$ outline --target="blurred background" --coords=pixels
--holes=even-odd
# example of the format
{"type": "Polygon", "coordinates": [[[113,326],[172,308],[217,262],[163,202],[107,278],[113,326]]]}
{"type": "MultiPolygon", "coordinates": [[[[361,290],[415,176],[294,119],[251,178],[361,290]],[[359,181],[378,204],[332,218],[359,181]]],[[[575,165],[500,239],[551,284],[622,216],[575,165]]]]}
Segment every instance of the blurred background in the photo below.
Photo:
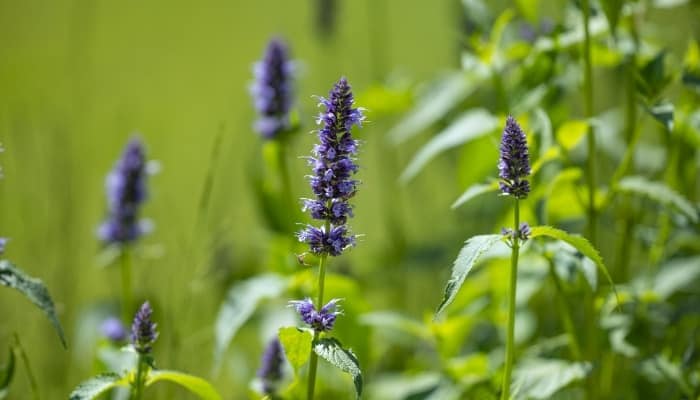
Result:
{"type": "MultiPolygon", "coordinates": [[[[424,138],[393,145],[387,134],[423,94],[426,82],[460,69],[467,35],[478,29],[460,1],[389,0],[209,1],[194,5],[181,1],[0,1],[0,140],[5,150],[0,157],[4,177],[0,183],[0,233],[10,239],[5,256],[49,287],[68,337],[69,349],[63,350],[45,318],[15,292],[0,290],[0,355],[14,332],[19,332],[37,377],[43,399],[63,399],[82,380],[102,370],[95,351],[100,341],[99,323],[108,313],[118,314],[119,273],[97,239],[96,228],[107,214],[104,181],[131,135],[141,136],[159,171],[148,179],[149,197],[140,215],[151,220],[155,229],[137,245],[134,264],[136,298],[152,302],[161,335],[155,348],[157,364],[209,378],[226,399],[246,397],[267,335],[281,322],[296,323],[285,307],[287,296],[267,303],[235,337],[218,371],[214,367],[214,321],[230,285],[265,271],[291,275],[300,267],[294,254],[304,252],[292,236],[271,230],[255,192],[255,177],[265,174],[263,140],[251,129],[256,117],[249,93],[253,63],[261,58],[268,39],[277,36],[287,41],[296,64],[295,103],[301,131],[286,143],[293,198],[309,197],[306,160],[315,139],[316,95],[325,96],[339,76],[346,76],[355,90],[357,105],[368,108],[368,123],[355,133],[361,141],[359,187],[352,230],[363,235],[355,248],[329,266],[338,276],[328,289],[331,297],[346,297],[349,319],[364,312],[392,309],[418,321],[430,321],[463,240],[474,234],[499,232],[500,222],[486,215],[504,206],[489,197],[454,211],[449,207],[468,185],[496,175],[499,132],[437,157],[407,184],[398,183],[403,170],[427,138],[447,125],[441,120],[416,133],[424,138]]],[[[407,360],[398,347],[373,351],[367,326],[339,320],[339,336],[358,352],[369,381],[378,371],[423,370],[435,360],[429,355],[407,360]]],[[[700,35],[696,9],[689,5],[650,12],[651,35],[678,60],[683,58],[688,38],[700,35]]],[[[535,15],[532,27],[539,21],[563,27],[572,1],[488,1],[491,17],[513,7],[519,21],[535,15]]],[[[620,100],[621,92],[608,84],[618,80],[621,69],[598,74],[597,111],[620,100]]],[[[566,101],[566,111],[554,109],[555,126],[569,113],[580,116],[580,100],[566,101]]],[[[153,390],[152,398],[188,398],[185,393],[167,386],[153,390]]],[[[10,398],[23,398],[28,383],[21,373],[15,380],[10,398]]],[[[502,116],[494,95],[482,104],[502,116]]],[[[611,254],[614,246],[603,240],[603,256],[611,254]]],[[[508,31],[517,36],[522,26],[514,22],[508,31]]],[[[309,289],[301,284],[295,294],[300,298],[309,289]]],[[[465,101],[457,110],[482,105],[465,101]]],[[[697,202],[697,190],[686,195],[697,202]]]]}

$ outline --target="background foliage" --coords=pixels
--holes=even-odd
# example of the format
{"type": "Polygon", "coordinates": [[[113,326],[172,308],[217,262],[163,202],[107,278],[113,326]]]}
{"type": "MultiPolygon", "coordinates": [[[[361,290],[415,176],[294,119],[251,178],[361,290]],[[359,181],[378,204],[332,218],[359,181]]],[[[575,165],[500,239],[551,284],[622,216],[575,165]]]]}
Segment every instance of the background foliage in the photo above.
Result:
{"type": "MultiPolygon", "coordinates": [[[[339,317],[336,336],[358,354],[369,399],[492,398],[499,384],[508,274],[505,246],[495,245],[470,274],[444,316],[433,321],[453,261],[467,237],[497,232],[510,221],[509,204],[496,196],[488,179],[496,176],[497,143],[506,113],[518,115],[529,137],[534,160],[544,160],[523,217],[532,224],[550,224],[583,234],[586,217],[581,189],[587,156],[583,136],[590,123],[596,128],[601,224],[594,242],[611,271],[621,299],[618,309],[606,281],[589,260],[563,243],[535,240],[522,255],[516,329],[520,370],[515,376],[522,398],[583,398],[592,379],[600,383],[598,398],[697,398],[699,391],[700,274],[698,212],[700,32],[698,4],[684,1],[630,1],[620,12],[616,42],[597,1],[593,15],[594,119],[587,120],[582,110],[579,13],[575,1],[555,0],[432,2],[383,0],[338,2],[334,33],[319,34],[317,1],[209,2],[194,8],[182,2],[29,1],[0,3],[0,142],[6,150],[0,157],[4,178],[0,184],[1,234],[10,238],[6,256],[49,286],[70,347],[64,351],[50,324],[12,291],[0,290],[0,343],[11,343],[17,331],[36,374],[43,399],[64,398],[84,378],[104,370],[99,323],[118,308],[118,271],[107,264],[94,232],[105,213],[104,178],[131,133],[139,131],[160,171],[148,180],[151,194],[143,212],[156,227],[138,247],[135,262],[137,298],[152,301],[161,336],[154,350],[160,365],[209,378],[225,399],[254,396],[250,388],[266,339],[297,321],[285,301],[309,294],[314,272],[299,265],[295,255],[303,251],[291,235],[276,233],[256,193],[256,178],[271,176],[269,154],[251,128],[254,115],[248,92],[252,67],[271,35],[284,36],[300,66],[296,97],[302,128],[287,149],[294,198],[308,196],[306,157],[314,140],[315,94],[322,96],[340,75],[348,76],[371,122],[358,133],[363,143],[353,231],[364,234],[355,250],[331,263],[326,292],[344,299],[345,316],[339,317]],[[229,345],[216,342],[216,320],[220,305],[244,280],[272,273],[286,277],[284,290],[262,293],[251,283],[238,315],[251,313],[229,345]],[[596,287],[594,320],[578,306],[596,287]],[[573,355],[570,331],[581,332],[582,356],[573,355]],[[481,195],[454,202],[475,183],[481,195]],[[628,157],[629,168],[619,176],[615,174],[628,157]]],[[[321,368],[319,397],[352,396],[352,378],[321,368]]],[[[179,389],[166,385],[152,389],[151,398],[187,398],[179,389]]],[[[28,393],[28,382],[19,371],[10,393],[28,393]]]]}

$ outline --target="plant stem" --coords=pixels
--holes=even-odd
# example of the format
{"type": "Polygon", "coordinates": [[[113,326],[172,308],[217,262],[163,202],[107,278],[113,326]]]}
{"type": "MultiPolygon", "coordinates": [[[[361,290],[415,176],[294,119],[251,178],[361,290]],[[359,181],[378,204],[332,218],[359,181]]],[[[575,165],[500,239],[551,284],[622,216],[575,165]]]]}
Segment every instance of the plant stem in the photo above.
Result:
{"type": "Polygon", "coordinates": [[[13,334],[14,336],[15,346],[24,364],[32,395],[34,400],[40,400],[40,396],[37,382],[32,370],[29,360],[20,341],[19,335],[15,331],[13,334]]]}
{"type": "MultiPolygon", "coordinates": [[[[314,343],[318,340],[320,333],[319,331],[315,331],[313,336],[312,347],[310,354],[310,361],[307,391],[307,400],[313,400],[314,396],[315,384],[318,360],[317,354],[314,352],[313,347],[314,343]]],[[[323,304],[325,276],[325,262],[328,255],[324,254],[320,257],[319,263],[318,292],[317,306],[320,310],[323,304]]],[[[329,228],[328,222],[326,225],[326,232],[329,228]]]]}
{"type": "MultiPolygon", "coordinates": [[[[288,137],[284,142],[280,141],[277,154],[278,158],[278,169],[280,176],[282,200],[287,208],[290,216],[292,216],[296,214],[298,210],[293,199],[291,188],[291,182],[289,174],[289,167],[287,161],[287,150],[290,145],[288,137]]],[[[290,231],[294,230],[293,226],[289,226],[290,231]]]]}
{"type": "Polygon", "coordinates": [[[591,123],[591,119],[593,115],[593,89],[592,74],[591,43],[589,27],[590,7],[590,0],[583,0],[582,4],[584,31],[584,106],[585,117],[588,121],[587,144],[588,153],[586,173],[588,193],[588,237],[592,244],[596,245],[597,215],[595,200],[596,185],[595,168],[596,163],[595,154],[595,139],[593,127],[591,123]]]}
{"type": "Polygon", "coordinates": [[[516,300],[517,270],[518,263],[519,247],[519,201],[516,197],[514,212],[514,228],[512,240],[511,270],[509,300],[506,351],[505,369],[503,378],[501,400],[510,400],[510,389],[511,377],[514,355],[514,331],[516,300]]]}
{"type": "Polygon", "coordinates": [[[121,310],[123,322],[129,322],[132,305],[132,267],[130,249],[129,245],[124,245],[121,250],[120,258],[121,262],[122,300],[122,305],[121,310]]]}
{"type": "Polygon", "coordinates": [[[133,387],[131,393],[131,400],[140,400],[142,396],[142,391],[144,382],[143,381],[143,377],[145,360],[143,355],[139,354],[138,359],[137,370],[133,387]]]}

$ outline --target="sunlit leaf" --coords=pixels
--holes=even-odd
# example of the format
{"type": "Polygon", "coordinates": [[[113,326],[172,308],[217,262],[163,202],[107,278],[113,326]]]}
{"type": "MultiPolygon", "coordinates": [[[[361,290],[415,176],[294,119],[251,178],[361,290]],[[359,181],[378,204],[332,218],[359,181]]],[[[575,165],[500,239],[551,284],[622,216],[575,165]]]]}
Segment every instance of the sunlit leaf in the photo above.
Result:
{"type": "Polygon", "coordinates": [[[123,377],[114,373],[104,373],[96,376],[80,384],[70,395],[69,400],[88,400],[95,399],[102,394],[116,387],[121,386],[129,386],[127,377],[123,377]]]}
{"type": "Polygon", "coordinates": [[[422,147],[409,163],[399,179],[403,182],[407,182],[414,178],[430,160],[440,153],[446,150],[463,144],[492,132],[498,126],[498,119],[486,110],[482,109],[474,109],[463,114],[455,121],[451,125],[431,139],[426,145],[422,147]]]}
{"type": "Polygon", "coordinates": [[[221,400],[222,398],[210,383],[201,378],[180,372],[164,370],[151,370],[146,380],[146,386],[149,386],[159,381],[167,381],[178,384],[204,400],[221,400]]]}
{"type": "Polygon", "coordinates": [[[344,349],[339,341],[334,338],[325,338],[319,340],[313,344],[313,351],[319,356],[344,372],[348,373],[352,376],[355,388],[357,398],[359,399],[362,393],[363,385],[362,376],[358,360],[351,350],[344,349]]]}
{"type": "Polygon", "coordinates": [[[302,366],[308,362],[311,350],[312,336],[311,332],[294,327],[284,327],[279,330],[278,337],[283,348],[287,359],[297,373],[302,366]]]}
{"type": "Polygon", "coordinates": [[[286,286],[286,281],[283,277],[271,274],[258,276],[238,283],[231,287],[218,313],[215,329],[216,340],[215,349],[215,358],[220,361],[226,349],[240,327],[248,320],[255,310],[259,302],[265,299],[277,297],[282,293],[286,286]]]}
{"type": "Polygon", "coordinates": [[[581,120],[572,120],[564,123],[560,126],[556,133],[557,142],[567,151],[569,151],[579,144],[585,136],[587,132],[589,124],[585,121],[581,120]]]}
{"type": "Polygon", "coordinates": [[[409,87],[396,87],[384,85],[372,85],[356,96],[356,103],[362,105],[366,110],[366,114],[371,118],[403,112],[411,106],[413,98],[413,94],[409,87]]]}
{"type": "Polygon", "coordinates": [[[681,213],[694,222],[698,222],[698,212],[694,205],[678,193],[661,182],[651,181],[642,176],[629,176],[621,179],[617,186],[617,190],[623,193],[628,193],[648,198],[662,205],[673,209],[681,213]]]}
{"type": "Polygon", "coordinates": [[[452,204],[451,208],[454,209],[483,194],[497,192],[499,188],[498,181],[495,180],[490,183],[486,184],[476,184],[471,186],[452,204]]]}
{"type": "Polygon", "coordinates": [[[63,346],[66,347],[66,342],[63,330],[56,314],[53,301],[44,283],[40,280],[29,276],[23,271],[6,260],[0,260],[0,284],[17,290],[23,294],[33,303],[43,311],[55,329],[60,339],[63,346]]]}
{"type": "Polygon", "coordinates": [[[447,306],[453,302],[466,277],[482,255],[501,239],[502,235],[478,235],[467,240],[454,263],[451,276],[446,285],[443,298],[435,313],[436,318],[444,311],[447,306]]]}
{"type": "Polygon", "coordinates": [[[609,282],[614,292],[616,293],[616,289],[608,270],[604,263],[602,258],[599,253],[591,244],[587,239],[582,236],[569,233],[559,229],[548,226],[536,226],[531,228],[531,238],[546,236],[558,240],[564,241],[574,247],[584,255],[593,261],[609,282]]]}
{"type": "Polygon", "coordinates": [[[564,360],[535,358],[537,359],[526,359],[519,363],[513,374],[513,382],[511,386],[514,400],[523,399],[549,399],[556,393],[570,384],[583,379],[587,376],[591,369],[590,363],[572,362],[564,360]]]}
{"type": "Polygon", "coordinates": [[[399,144],[413,137],[427,128],[442,118],[465,98],[475,90],[475,84],[464,74],[459,72],[447,76],[436,82],[432,88],[425,93],[421,95],[415,107],[406,114],[406,117],[390,130],[387,135],[394,144],[399,144]]]}
{"type": "Polygon", "coordinates": [[[9,386],[13,378],[15,369],[15,356],[13,348],[10,345],[9,349],[8,360],[6,364],[0,366],[0,399],[5,399],[9,392],[9,386]]]}

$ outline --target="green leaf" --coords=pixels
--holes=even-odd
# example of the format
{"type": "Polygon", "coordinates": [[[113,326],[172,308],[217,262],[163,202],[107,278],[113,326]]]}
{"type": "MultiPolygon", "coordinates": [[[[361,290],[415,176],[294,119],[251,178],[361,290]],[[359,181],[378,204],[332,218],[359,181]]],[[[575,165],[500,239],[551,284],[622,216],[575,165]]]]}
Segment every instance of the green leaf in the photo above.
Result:
{"type": "Polygon", "coordinates": [[[477,235],[467,240],[460,251],[458,256],[454,263],[451,276],[446,285],[443,298],[435,313],[435,319],[444,311],[447,306],[453,302],[466,277],[481,256],[503,237],[500,235],[477,235]]]}
{"type": "Polygon", "coordinates": [[[447,128],[434,137],[418,151],[401,175],[400,180],[405,183],[409,181],[416,176],[429,161],[437,155],[446,150],[463,144],[480,137],[484,136],[498,127],[498,119],[486,110],[482,109],[474,109],[463,114],[447,128]]]}
{"type": "Polygon", "coordinates": [[[616,35],[616,30],[617,26],[624,2],[624,0],[601,0],[601,5],[608,21],[608,24],[613,34],[616,35]]]}
{"type": "Polygon", "coordinates": [[[395,144],[399,144],[404,142],[421,132],[445,116],[449,111],[455,107],[465,98],[474,91],[475,87],[474,83],[462,72],[458,72],[449,75],[436,82],[432,88],[422,95],[417,105],[394,127],[389,131],[388,136],[391,142],[395,144]]]}
{"type": "Polygon", "coordinates": [[[312,335],[310,332],[294,327],[282,327],[278,333],[278,337],[283,348],[287,359],[297,373],[302,366],[308,362],[310,355],[312,339],[312,335]]]}
{"type": "Polygon", "coordinates": [[[686,258],[674,259],[663,266],[654,279],[653,287],[654,291],[658,294],[661,299],[667,299],[680,290],[687,287],[693,286],[700,276],[700,256],[686,258]]]}
{"type": "Polygon", "coordinates": [[[11,382],[14,375],[15,365],[15,356],[13,348],[11,346],[9,347],[8,362],[4,365],[0,367],[0,399],[5,399],[9,392],[9,386],[11,382]]]}
{"type": "Polygon", "coordinates": [[[369,325],[376,328],[385,329],[393,329],[419,338],[425,340],[430,340],[432,336],[426,325],[393,311],[377,311],[364,314],[359,317],[359,322],[365,325],[369,325]]]}
{"type": "Polygon", "coordinates": [[[610,284],[617,298],[617,292],[614,284],[606,266],[605,265],[602,258],[599,253],[591,244],[587,239],[579,235],[571,234],[562,230],[557,229],[550,226],[536,226],[531,229],[531,238],[535,238],[541,236],[545,236],[568,243],[594,262],[598,268],[603,274],[610,284]]]}
{"type": "Polygon", "coordinates": [[[681,195],[661,182],[650,181],[646,178],[642,176],[628,176],[621,179],[617,186],[617,190],[623,193],[628,193],[646,197],[664,206],[678,211],[687,217],[693,222],[698,222],[698,212],[692,203],[686,199],[681,195]]]}
{"type": "Polygon", "coordinates": [[[454,209],[483,194],[494,192],[498,191],[499,188],[498,181],[495,180],[490,183],[486,184],[476,184],[471,186],[452,204],[451,208],[454,209]]]}
{"type": "Polygon", "coordinates": [[[167,381],[175,383],[185,388],[196,395],[200,398],[206,400],[221,400],[222,398],[210,383],[201,378],[177,371],[159,370],[151,370],[146,381],[146,386],[149,386],[159,381],[167,381]]]}
{"type": "Polygon", "coordinates": [[[674,104],[666,102],[662,102],[646,108],[647,112],[656,120],[662,124],[667,131],[673,131],[674,125],[674,104]]]}
{"type": "Polygon", "coordinates": [[[40,280],[29,276],[13,264],[6,260],[0,260],[0,284],[16,289],[23,294],[33,303],[43,311],[55,329],[59,337],[64,348],[66,348],[66,342],[63,330],[56,314],[53,301],[44,283],[40,280]]]}
{"type": "Polygon", "coordinates": [[[319,356],[344,372],[348,373],[352,376],[355,387],[356,397],[360,398],[363,386],[362,377],[359,362],[353,352],[348,349],[344,349],[339,341],[334,338],[325,338],[319,340],[313,344],[313,351],[319,356]]]}
{"type": "Polygon", "coordinates": [[[215,355],[216,363],[219,364],[229,344],[240,327],[248,320],[255,310],[259,302],[264,299],[276,297],[282,293],[286,286],[286,280],[281,276],[269,274],[256,277],[238,283],[232,286],[229,290],[227,296],[219,310],[215,327],[215,334],[216,338],[215,349],[215,355]]]}
{"type": "Polygon", "coordinates": [[[97,398],[100,395],[118,386],[128,386],[128,378],[114,373],[104,373],[96,376],[80,384],[70,395],[69,400],[89,400],[97,398]]]}
{"type": "Polygon", "coordinates": [[[578,362],[574,363],[565,360],[549,359],[527,359],[520,363],[514,372],[512,385],[513,399],[550,399],[553,395],[573,382],[579,381],[585,378],[591,370],[590,364],[578,362]]]}
{"type": "Polygon", "coordinates": [[[586,135],[589,125],[586,121],[580,120],[572,120],[564,123],[560,126],[556,133],[557,142],[567,151],[572,150],[583,138],[586,135]]]}

